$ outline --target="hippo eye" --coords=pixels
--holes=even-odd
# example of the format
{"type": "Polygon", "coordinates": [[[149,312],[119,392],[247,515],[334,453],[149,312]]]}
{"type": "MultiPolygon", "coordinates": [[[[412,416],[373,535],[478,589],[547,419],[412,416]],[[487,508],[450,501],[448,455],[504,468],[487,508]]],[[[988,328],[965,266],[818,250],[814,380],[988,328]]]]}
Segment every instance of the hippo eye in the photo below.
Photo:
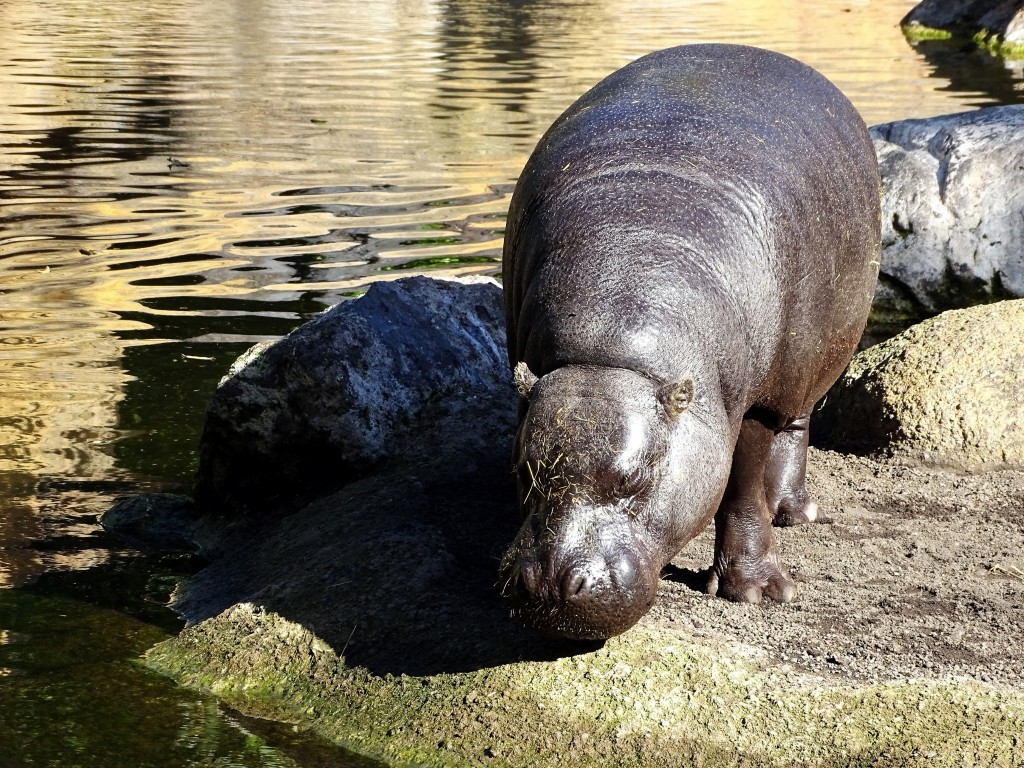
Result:
{"type": "Polygon", "coordinates": [[[649,484],[649,477],[647,472],[643,468],[639,467],[632,471],[618,478],[614,487],[614,492],[617,497],[622,498],[630,498],[637,495],[646,489],[649,484]]]}

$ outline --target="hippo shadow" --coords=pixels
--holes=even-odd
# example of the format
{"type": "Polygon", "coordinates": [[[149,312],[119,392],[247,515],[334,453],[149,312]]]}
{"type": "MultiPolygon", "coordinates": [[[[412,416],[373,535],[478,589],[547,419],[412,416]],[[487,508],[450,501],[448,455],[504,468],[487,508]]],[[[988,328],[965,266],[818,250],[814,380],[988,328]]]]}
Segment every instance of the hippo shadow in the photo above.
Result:
{"type": "Polygon", "coordinates": [[[472,671],[524,660],[551,660],[594,650],[602,644],[546,637],[523,627],[500,597],[497,564],[520,524],[506,443],[489,451],[457,454],[446,453],[384,469],[279,520],[239,521],[223,533],[212,562],[178,590],[174,606],[191,624],[210,618],[240,603],[249,603],[305,627],[353,666],[359,666],[376,675],[429,675],[472,671]]]}
{"type": "Polygon", "coordinates": [[[706,594],[707,590],[707,584],[711,569],[707,568],[698,570],[687,568],[682,568],[670,563],[662,569],[661,579],[665,581],[679,584],[697,593],[706,594]]]}

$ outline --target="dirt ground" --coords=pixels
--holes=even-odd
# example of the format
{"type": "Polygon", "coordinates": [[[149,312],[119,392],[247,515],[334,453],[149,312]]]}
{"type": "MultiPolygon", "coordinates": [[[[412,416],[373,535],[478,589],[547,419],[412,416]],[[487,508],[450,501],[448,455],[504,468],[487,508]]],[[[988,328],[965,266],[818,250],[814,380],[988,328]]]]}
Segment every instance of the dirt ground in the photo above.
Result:
{"type": "Polygon", "coordinates": [[[672,564],[678,568],[666,576],[651,619],[664,626],[690,633],[714,643],[732,641],[764,651],[766,663],[778,662],[829,677],[865,682],[900,678],[961,677],[1024,688],[1024,472],[1007,471],[968,476],[929,467],[917,467],[810,449],[807,486],[820,505],[817,523],[775,531],[780,551],[799,587],[798,601],[790,605],[739,605],[708,598],[693,589],[700,580],[697,571],[710,565],[714,534],[710,528],[685,548],[672,564]]]}

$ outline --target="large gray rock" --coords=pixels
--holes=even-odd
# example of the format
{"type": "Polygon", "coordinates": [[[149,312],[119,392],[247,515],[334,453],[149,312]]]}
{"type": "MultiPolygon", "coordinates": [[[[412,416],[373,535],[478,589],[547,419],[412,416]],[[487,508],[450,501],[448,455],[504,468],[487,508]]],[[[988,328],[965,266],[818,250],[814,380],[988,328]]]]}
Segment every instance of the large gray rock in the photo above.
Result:
{"type": "Polygon", "coordinates": [[[946,310],[1003,298],[1024,296],[1024,106],[1008,106],[918,120],[907,120],[879,125],[871,129],[883,179],[883,254],[874,310],[877,315],[896,313],[912,321],[946,310]]]}
{"type": "Polygon", "coordinates": [[[1014,47],[1024,47],[1024,3],[1020,0],[923,0],[903,18],[900,25],[914,33],[915,27],[931,30],[943,30],[971,35],[980,35],[985,40],[991,37],[995,42],[994,48],[1008,47],[1012,53],[1014,47]]]}
{"type": "Polygon", "coordinates": [[[830,391],[815,418],[815,432],[818,440],[839,448],[904,456],[929,463],[971,471],[1024,467],[1024,322],[1024,299],[945,312],[855,356],[845,374],[830,391]]]}
{"type": "Polygon", "coordinates": [[[442,280],[415,277],[373,285],[361,299],[336,305],[276,343],[257,344],[237,361],[219,385],[208,408],[200,449],[200,466],[193,495],[200,509],[221,511],[228,517],[238,514],[288,514],[313,499],[414,452],[431,442],[434,423],[456,411],[467,427],[459,437],[483,442],[492,436],[491,428],[511,428],[516,398],[506,358],[500,285],[492,279],[442,280]],[[480,394],[506,392],[506,408],[498,410],[480,394]]]}

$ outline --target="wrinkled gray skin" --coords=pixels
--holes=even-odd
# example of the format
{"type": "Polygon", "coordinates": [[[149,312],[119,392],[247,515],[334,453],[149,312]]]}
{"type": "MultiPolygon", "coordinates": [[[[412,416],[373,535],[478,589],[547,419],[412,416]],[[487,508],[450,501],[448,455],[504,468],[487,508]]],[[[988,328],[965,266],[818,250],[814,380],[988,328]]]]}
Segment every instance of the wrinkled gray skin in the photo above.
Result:
{"type": "Polygon", "coordinates": [[[549,633],[584,639],[606,638],[627,630],[651,607],[663,566],[714,517],[717,541],[707,591],[737,601],[793,600],[796,589],[778,556],[770,527],[814,520],[817,508],[804,487],[808,416],[812,407],[844,369],[863,330],[877,275],[880,240],[879,180],[875,156],[864,123],[846,98],[820,74],[783,55],[742,46],[700,45],[657,51],[614,73],[579,99],[548,129],[522,173],[511,203],[503,259],[509,353],[522,398],[514,458],[524,522],[500,566],[500,585],[525,623],[549,633]]]}

